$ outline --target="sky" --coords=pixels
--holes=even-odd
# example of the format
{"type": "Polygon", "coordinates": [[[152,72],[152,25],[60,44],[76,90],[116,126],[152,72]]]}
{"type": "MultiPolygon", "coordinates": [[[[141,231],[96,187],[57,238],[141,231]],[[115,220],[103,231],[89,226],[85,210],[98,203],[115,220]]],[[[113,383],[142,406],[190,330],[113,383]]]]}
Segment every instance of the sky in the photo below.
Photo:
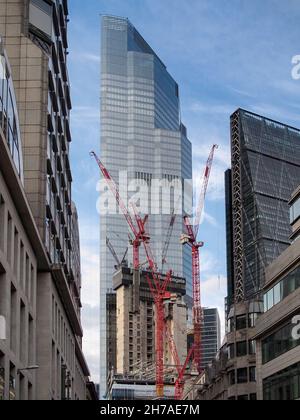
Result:
{"type": "Polygon", "coordinates": [[[300,107],[299,103],[300,81],[292,77],[292,58],[300,53],[300,5],[299,0],[229,0],[114,0],[69,0],[70,17],[69,32],[69,70],[71,83],[73,108],[71,119],[73,142],[71,148],[71,161],[74,181],[73,196],[78,208],[80,224],[83,290],[82,290],[84,338],[84,349],[94,380],[99,380],[99,218],[96,211],[98,170],[89,155],[90,150],[100,151],[100,14],[106,14],[128,17],[166,65],[170,73],[180,86],[182,121],[187,126],[189,138],[193,145],[194,180],[199,181],[212,144],[217,143],[220,147],[216,154],[205,210],[206,216],[201,227],[201,239],[206,243],[202,253],[202,306],[219,307],[224,330],[224,299],[226,295],[226,252],[224,188],[224,172],[230,165],[230,115],[239,107],[300,128],[300,107]]]}

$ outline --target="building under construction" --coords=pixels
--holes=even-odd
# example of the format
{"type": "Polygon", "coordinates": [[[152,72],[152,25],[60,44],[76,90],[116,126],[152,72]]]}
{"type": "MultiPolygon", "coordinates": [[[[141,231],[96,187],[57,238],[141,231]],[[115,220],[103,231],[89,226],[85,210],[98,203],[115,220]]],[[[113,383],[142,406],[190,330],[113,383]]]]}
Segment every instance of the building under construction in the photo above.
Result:
{"type": "MultiPolygon", "coordinates": [[[[194,344],[185,358],[187,351],[187,308],[184,304],[182,299],[186,292],[186,287],[183,295],[172,291],[174,280],[172,269],[165,275],[158,272],[150,244],[151,236],[147,233],[146,228],[149,216],[142,218],[133,202],[134,221],[120,194],[119,190],[113,178],[96,154],[92,150],[91,155],[96,161],[102,174],[106,181],[111,192],[114,196],[133,235],[132,243],[133,247],[133,271],[126,267],[125,260],[126,253],[121,263],[108,238],[106,243],[117,263],[117,268],[121,273],[114,288],[117,293],[115,305],[112,296],[107,304],[106,320],[113,322],[111,326],[106,321],[106,335],[109,339],[110,346],[118,350],[106,351],[107,368],[115,368],[122,369],[125,373],[133,372],[136,364],[141,367],[146,363],[146,367],[151,361],[151,343],[153,353],[155,357],[156,395],[159,399],[164,397],[164,369],[172,364],[177,376],[175,383],[175,400],[182,399],[184,390],[186,371],[193,358],[199,373],[201,373],[201,319],[202,315],[200,277],[200,260],[199,249],[205,245],[197,240],[214,154],[218,146],[213,144],[204,172],[202,188],[200,194],[195,222],[192,226],[189,217],[184,217],[187,233],[181,236],[181,245],[189,245],[192,249],[193,299],[194,344]],[[139,248],[143,245],[150,271],[142,273],[139,257],[139,248]],[[144,287],[148,296],[143,302],[141,298],[142,281],[148,286],[144,287]],[[152,323],[150,323],[151,311],[151,303],[149,295],[152,295],[152,323]],[[116,306],[116,317],[110,314],[116,306]],[[127,268],[128,278],[123,278],[127,268]],[[116,331],[115,338],[110,332],[116,331]],[[155,335],[155,341],[153,337],[153,326],[155,335]]],[[[166,244],[170,241],[174,223],[174,214],[169,227],[166,244]]],[[[181,278],[181,283],[186,285],[186,281],[181,278]]],[[[161,260],[165,261],[165,254],[161,260]]]]}
{"type": "MultiPolygon", "coordinates": [[[[127,267],[121,267],[115,274],[113,278],[113,287],[116,295],[111,294],[108,307],[109,311],[109,320],[108,331],[116,333],[110,334],[109,341],[108,366],[110,370],[114,370],[120,375],[133,375],[155,366],[155,321],[156,317],[154,300],[147,280],[148,272],[135,270],[127,267]]],[[[186,283],[184,278],[173,277],[166,294],[164,302],[164,317],[168,330],[172,335],[176,346],[179,351],[178,355],[182,366],[187,356],[187,307],[183,300],[186,293],[186,283]]],[[[165,369],[174,371],[176,363],[166,341],[164,351],[164,363],[165,369]]],[[[155,380],[155,370],[152,380],[155,380]]],[[[162,275],[162,281],[166,277],[162,275]]]]}

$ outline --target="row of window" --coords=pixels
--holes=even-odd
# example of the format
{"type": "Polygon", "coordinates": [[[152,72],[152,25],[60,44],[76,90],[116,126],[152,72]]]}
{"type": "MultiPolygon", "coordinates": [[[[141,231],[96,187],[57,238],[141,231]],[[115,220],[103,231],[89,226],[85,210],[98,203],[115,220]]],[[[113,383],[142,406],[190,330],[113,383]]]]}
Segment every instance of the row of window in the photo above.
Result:
{"type": "Polygon", "coordinates": [[[9,362],[9,379],[6,383],[5,361],[5,355],[0,350],[0,401],[6,399],[5,391],[7,387],[9,401],[10,400],[33,400],[33,386],[23,374],[24,373],[17,374],[17,370],[15,365],[11,362],[9,362]],[[17,388],[17,381],[19,381],[19,385],[17,388]],[[18,393],[16,392],[18,387],[18,393]]]}
{"type": "Polygon", "coordinates": [[[53,337],[55,338],[57,345],[61,350],[61,352],[69,366],[74,370],[75,366],[75,344],[71,333],[69,328],[64,319],[64,317],[54,296],[52,296],[52,329],[53,337]]]}
{"type": "Polygon", "coordinates": [[[22,176],[22,161],[21,144],[18,118],[13,87],[12,80],[7,69],[5,56],[0,55],[0,125],[3,131],[17,170],[20,176],[22,176]]]}
{"type": "Polygon", "coordinates": [[[228,322],[228,333],[232,332],[236,330],[237,331],[249,328],[253,328],[256,326],[256,322],[258,318],[259,314],[257,313],[251,313],[247,315],[241,315],[234,318],[234,317],[230,318],[228,322]]]}
{"type": "Polygon", "coordinates": [[[242,384],[250,382],[256,382],[256,367],[250,367],[248,368],[243,368],[235,370],[233,370],[228,373],[229,379],[229,385],[232,386],[238,384],[242,384]]]}
{"type": "Polygon", "coordinates": [[[228,355],[229,359],[233,359],[237,357],[243,357],[249,355],[255,355],[256,353],[256,341],[254,340],[248,340],[250,341],[245,341],[237,342],[236,344],[232,344],[228,345],[228,355]]]}
{"type": "Polygon", "coordinates": [[[263,365],[271,361],[293,349],[300,345],[300,339],[297,340],[293,339],[292,332],[294,325],[291,323],[289,323],[262,341],[263,365]]]}
{"type": "Polygon", "coordinates": [[[248,395],[240,395],[237,397],[231,397],[227,399],[230,401],[237,401],[235,400],[242,401],[256,401],[257,399],[257,394],[252,394],[248,395]]]}
{"type": "Polygon", "coordinates": [[[295,269],[295,270],[291,272],[278,283],[270,290],[264,295],[264,309],[266,313],[268,311],[278,304],[295,291],[300,288],[300,266],[295,269]]]}
{"type": "Polygon", "coordinates": [[[2,250],[6,256],[8,264],[9,264],[16,280],[24,294],[32,305],[34,304],[34,300],[36,285],[36,274],[34,264],[25,248],[24,242],[13,221],[12,217],[7,209],[6,204],[0,193],[0,250],[2,250]]]}
{"type": "Polygon", "coordinates": [[[264,400],[269,401],[284,401],[295,400],[300,399],[300,363],[299,363],[279,372],[263,381],[264,400]]]}

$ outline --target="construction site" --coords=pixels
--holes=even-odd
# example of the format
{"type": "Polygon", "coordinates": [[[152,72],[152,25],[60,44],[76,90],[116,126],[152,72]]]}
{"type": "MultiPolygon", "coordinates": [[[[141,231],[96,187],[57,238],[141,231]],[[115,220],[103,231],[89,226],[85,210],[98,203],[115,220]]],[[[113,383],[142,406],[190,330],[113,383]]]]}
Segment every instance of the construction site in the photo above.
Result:
{"type": "MultiPolygon", "coordinates": [[[[159,271],[157,262],[152,251],[151,232],[147,229],[150,215],[141,215],[133,202],[129,210],[122,198],[117,184],[94,151],[90,155],[95,159],[110,191],[113,195],[130,233],[133,259],[132,264],[127,259],[128,247],[122,260],[118,257],[108,237],[106,243],[116,263],[115,268],[116,272],[113,279],[113,292],[107,296],[108,342],[108,366],[109,370],[107,399],[146,399],[168,399],[183,400],[186,380],[202,373],[201,355],[202,351],[201,335],[203,318],[203,310],[201,302],[200,250],[205,244],[198,240],[200,226],[215,153],[218,146],[214,144],[207,161],[198,194],[196,214],[188,216],[184,214],[182,226],[186,231],[178,240],[183,245],[191,248],[192,262],[193,297],[192,322],[189,321],[188,309],[184,301],[186,279],[174,277],[172,269],[165,273],[159,271]],[[145,268],[140,262],[140,251],[142,247],[147,260],[145,268]]],[[[167,256],[175,219],[177,215],[173,209],[161,259],[163,268],[167,256]]]]}

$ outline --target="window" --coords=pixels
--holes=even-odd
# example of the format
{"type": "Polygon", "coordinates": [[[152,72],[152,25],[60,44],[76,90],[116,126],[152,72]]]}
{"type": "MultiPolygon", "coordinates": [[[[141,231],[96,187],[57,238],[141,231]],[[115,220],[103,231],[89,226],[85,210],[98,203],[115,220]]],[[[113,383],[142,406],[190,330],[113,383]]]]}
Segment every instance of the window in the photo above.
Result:
{"type": "Polygon", "coordinates": [[[249,343],[249,355],[255,355],[256,353],[256,341],[254,340],[250,340],[249,343]]]}
{"type": "Polygon", "coordinates": [[[235,324],[234,319],[235,318],[230,318],[228,321],[228,331],[229,333],[234,331],[235,324]]]}
{"type": "Polygon", "coordinates": [[[246,315],[241,315],[243,316],[237,316],[236,319],[236,329],[239,330],[246,329],[247,327],[247,319],[246,315]]]}
{"type": "Polygon", "coordinates": [[[29,23],[36,29],[41,32],[45,35],[50,38],[52,37],[52,5],[48,1],[44,0],[31,0],[29,8],[29,23]]]}
{"type": "Polygon", "coordinates": [[[290,211],[291,219],[290,217],[291,224],[296,222],[300,217],[300,199],[299,197],[291,207],[290,211]]]}
{"type": "Polygon", "coordinates": [[[250,401],[256,401],[257,399],[257,394],[250,394],[250,401]]]}
{"type": "Polygon", "coordinates": [[[236,346],[237,349],[236,354],[237,352],[237,357],[242,357],[247,355],[247,342],[245,341],[241,342],[238,342],[236,346]]]}
{"type": "Polygon", "coordinates": [[[277,305],[280,301],[281,303],[282,297],[282,283],[277,284],[274,288],[274,305],[277,305]]]}
{"type": "Polygon", "coordinates": [[[293,349],[300,345],[300,340],[294,340],[292,337],[292,330],[294,326],[291,321],[288,324],[282,327],[277,331],[262,341],[262,347],[263,365],[271,361],[293,349]]]}
{"type": "Polygon", "coordinates": [[[258,314],[256,313],[251,313],[250,315],[249,313],[248,320],[248,324],[249,328],[255,328],[257,319],[258,319],[258,314]]]}
{"type": "Polygon", "coordinates": [[[236,377],[235,370],[231,371],[228,374],[229,378],[229,382],[230,386],[232,386],[236,384],[236,377]]]}
{"type": "Polygon", "coordinates": [[[247,368],[237,369],[237,383],[240,384],[247,383],[248,381],[248,373],[247,368]]]}
{"type": "Polygon", "coordinates": [[[234,344],[230,344],[229,346],[228,344],[228,358],[231,359],[235,358],[235,348],[234,344]]]}
{"type": "Polygon", "coordinates": [[[284,370],[279,372],[272,376],[264,380],[263,384],[264,400],[269,401],[284,401],[295,400],[300,399],[300,362],[284,370]]]}
{"type": "Polygon", "coordinates": [[[237,399],[239,401],[248,401],[249,399],[248,395],[240,395],[242,396],[238,396],[237,399]]]}
{"type": "Polygon", "coordinates": [[[293,271],[291,272],[278,283],[270,290],[264,295],[264,307],[265,313],[271,309],[276,305],[281,302],[287,297],[300,287],[300,267],[298,267],[293,271]]]}
{"type": "Polygon", "coordinates": [[[250,367],[249,370],[249,381],[252,382],[256,382],[256,368],[254,367],[250,367]]]}

